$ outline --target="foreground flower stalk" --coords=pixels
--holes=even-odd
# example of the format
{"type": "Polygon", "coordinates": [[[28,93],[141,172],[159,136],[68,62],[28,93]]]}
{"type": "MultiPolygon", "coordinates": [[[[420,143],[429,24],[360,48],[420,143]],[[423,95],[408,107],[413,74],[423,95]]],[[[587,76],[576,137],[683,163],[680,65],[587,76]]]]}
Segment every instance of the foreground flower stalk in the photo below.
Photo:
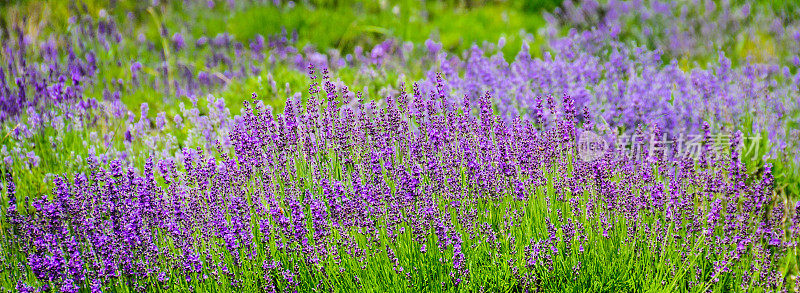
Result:
{"type": "Polygon", "coordinates": [[[548,98],[538,121],[495,115],[493,99],[488,93],[456,103],[443,91],[424,93],[417,86],[385,99],[380,105],[331,82],[326,70],[320,79],[311,67],[312,82],[305,102],[289,99],[282,114],[275,115],[260,102],[246,103],[244,114],[234,119],[229,136],[232,150],[183,149],[183,160],[148,158],[141,169],[121,159],[104,163],[93,156],[86,159],[88,172],[55,177],[52,193],[40,198],[17,198],[11,174],[7,173],[2,222],[0,287],[20,292],[197,291],[352,291],[368,289],[402,291],[546,291],[575,289],[627,291],[662,290],[781,291],[793,285],[788,268],[795,266],[800,207],[775,199],[769,165],[761,178],[748,177],[736,151],[740,135],[733,135],[729,156],[717,156],[707,152],[699,161],[655,155],[645,160],[635,160],[611,151],[589,163],[578,159],[576,137],[591,123],[582,124],[571,97],[565,95],[560,103],[548,98]],[[353,97],[357,103],[342,104],[353,97]]]}

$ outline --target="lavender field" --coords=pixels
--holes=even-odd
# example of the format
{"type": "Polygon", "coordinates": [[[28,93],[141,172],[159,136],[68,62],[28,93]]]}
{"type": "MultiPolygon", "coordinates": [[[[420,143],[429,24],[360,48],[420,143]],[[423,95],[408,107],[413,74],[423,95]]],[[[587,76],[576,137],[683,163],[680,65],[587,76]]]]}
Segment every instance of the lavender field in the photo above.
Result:
{"type": "Polygon", "coordinates": [[[41,0],[0,2],[0,292],[800,292],[800,5],[790,1],[713,0],[563,1],[282,0],[204,1],[41,0]]]}

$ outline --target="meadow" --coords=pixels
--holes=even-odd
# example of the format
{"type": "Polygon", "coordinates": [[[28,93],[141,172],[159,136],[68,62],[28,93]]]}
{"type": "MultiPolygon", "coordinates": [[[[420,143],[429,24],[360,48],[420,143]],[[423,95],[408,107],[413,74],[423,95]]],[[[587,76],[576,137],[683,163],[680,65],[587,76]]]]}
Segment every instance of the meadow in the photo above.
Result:
{"type": "Polygon", "coordinates": [[[800,292],[800,91],[800,11],[792,1],[488,1],[44,1],[0,2],[0,166],[0,291],[18,292],[800,292]]]}

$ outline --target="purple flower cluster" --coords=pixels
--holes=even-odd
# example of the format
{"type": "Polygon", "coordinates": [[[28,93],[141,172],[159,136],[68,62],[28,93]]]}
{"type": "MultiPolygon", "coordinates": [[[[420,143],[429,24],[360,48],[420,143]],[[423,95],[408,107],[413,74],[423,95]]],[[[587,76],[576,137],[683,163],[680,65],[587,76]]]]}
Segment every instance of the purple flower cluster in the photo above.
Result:
{"type": "Polygon", "coordinates": [[[395,60],[407,60],[413,46],[388,40],[365,52],[360,46],[351,54],[344,56],[334,49],[323,55],[309,46],[302,49],[295,48],[297,36],[286,32],[265,38],[259,35],[245,44],[236,40],[232,34],[224,33],[211,37],[201,36],[195,39],[163,27],[159,30],[161,41],[149,38],[131,28],[122,29],[115,19],[104,13],[96,20],[84,13],[69,19],[74,25],[65,33],[41,42],[37,48],[27,32],[19,29],[13,32],[0,55],[6,67],[0,68],[0,120],[11,140],[4,142],[1,155],[7,169],[15,165],[31,169],[40,165],[41,157],[52,153],[59,162],[81,162],[81,154],[76,155],[65,142],[76,136],[86,139],[80,143],[87,152],[102,157],[103,163],[115,158],[131,160],[154,153],[160,158],[182,156],[177,146],[210,148],[217,142],[229,148],[228,132],[232,119],[224,99],[218,95],[231,83],[241,82],[254,77],[263,82],[270,96],[283,97],[293,96],[287,83],[285,91],[279,88],[271,73],[261,74],[281,66],[305,70],[308,65],[342,67],[347,66],[360,67],[364,78],[373,78],[379,74],[374,68],[400,68],[403,64],[395,60]],[[161,95],[164,105],[173,105],[172,113],[152,111],[146,103],[138,109],[129,109],[123,101],[137,100],[141,96],[161,95]],[[121,69],[98,71],[98,65],[121,69]],[[133,147],[140,143],[148,147],[142,150],[133,147]],[[159,52],[148,59],[146,52],[159,52]]]}
{"type": "Polygon", "coordinates": [[[663,64],[662,51],[628,46],[619,40],[618,32],[611,29],[598,29],[580,33],[573,30],[570,36],[551,40],[552,51],[545,51],[542,58],[532,57],[526,44],[510,64],[500,51],[491,46],[486,51],[475,46],[461,58],[440,53],[437,59],[441,67],[429,70],[427,79],[420,82],[424,91],[437,91],[435,71],[442,70],[447,80],[444,90],[475,97],[488,90],[500,100],[498,111],[509,119],[520,115],[536,121],[540,115],[543,100],[552,95],[571,94],[578,109],[586,108],[595,119],[595,127],[614,132],[633,132],[637,125],[655,124],[671,137],[686,134],[699,133],[704,122],[709,121],[714,131],[729,132],[733,129],[742,129],[753,135],[765,135],[777,146],[777,152],[791,158],[800,156],[794,146],[800,145],[797,129],[791,130],[798,121],[797,85],[800,81],[800,74],[796,69],[776,65],[747,63],[741,66],[732,66],[729,58],[720,50],[717,60],[706,65],[705,69],[697,68],[687,70],[676,60],[663,64]]]}
{"type": "Polygon", "coordinates": [[[675,58],[713,56],[721,49],[743,60],[747,58],[756,58],[759,62],[774,63],[797,63],[800,49],[797,45],[800,40],[800,23],[788,12],[770,7],[770,3],[760,3],[756,1],[725,1],[699,0],[683,2],[675,2],[655,0],[633,1],[611,1],[600,3],[594,0],[566,1],[552,13],[544,13],[551,34],[563,28],[577,28],[581,30],[589,30],[593,28],[613,28],[629,40],[660,49],[669,56],[675,58]]]}
{"type": "MultiPolygon", "coordinates": [[[[283,113],[275,115],[260,102],[246,103],[244,114],[233,119],[229,135],[232,151],[220,147],[216,152],[184,148],[180,159],[148,159],[141,170],[119,159],[103,164],[95,155],[86,159],[89,172],[56,177],[50,196],[25,199],[2,210],[2,267],[18,290],[101,291],[179,289],[216,290],[222,288],[269,291],[356,290],[366,284],[417,290],[482,287],[557,290],[567,280],[590,280],[605,273],[613,275],[616,265],[623,276],[661,281],[665,289],[686,290],[700,286],[722,290],[778,289],[785,285],[782,267],[796,254],[800,209],[775,199],[769,166],[761,178],[747,177],[734,149],[730,156],[716,157],[706,153],[701,160],[654,158],[644,163],[613,152],[591,163],[577,159],[576,137],[583,128],[570,96],[564,96],[562,106],[549,99],[535,122],[519,116],[508,119],[493,114],[494,98],[488,92],[474,99],[466,95],[458,104],[443,90],[425,93],[415,84],[411,93],[402,90],[380,102],[363,100],[361,94],[332,83],[325,70],[321,79],[312,74],[306,103],[288,99],[283,113]],[[358,101],[351,106],[341,103],[353,96],[358,101]]],[[[14,199],[13,183],[6,194],[14,199]]],[[[434,87],[445,87],[441,79],[434,87]]]]}
{"type": "MultiPolygon", "coordinates": [[[[279,63],[291,64],[302,73],[309,64],[335,69],[347,66],[361,67],[366,72],[385,65],[393,58],[407,61],[414,44],[388,40],[366,50],[358,46],[352,54],[342,55],[339,51],[332,49],[323,54],[310,45],[301,49],[296,47],[297,35],[285,32],[265,38],[259,34],[247,42],[240,42],[230,33],[221,33],[215,36],[201,36],[192,40],[177,28],[172,32],[162,25],[159,38],[150,39],[143,33],[130,29],[120,30],[117,20],[103,12],[97,20],[82,13],[69,19],[72,25],[65,33],[55,35],[46,40],[31,39],[30,33],[17,26],[10,36],[3,36],[3,48],[0,57],[4,64],[0,71],[0,121],[14,120],[28,111],[43,113],[66,102],[78,103],[83,109],[96,108],[98,103],[106,102],[118,116],[126,115],[128,111],[120,101],[122,97],[133,95],[144,89],[164,93],[167,104],[181,97],[202,97],[236,80],[261,76],[263,69],[272,70],[279,63]],[[121,75],[98,75],[98,62],[115,62],[117,67],[126,68],[121,75]],[[98,60],[97,50],[112,52],[111,60],[98,60]],[[148,52],[159,52],[154,60],[141,52],[143,48],[148,52]]],[[[271,74],[267,74],[267,83],[276,95],[281,94],[271,74]]],[[[133,21],[133,13],[129,13],[129,22],[133,21]]],[[[77,111],[71,108],[59,112],[77,111]]],[[[404,64],[395,64],[398,70],[404,64]]],[[[114,63],[103,65],[114,67],[114,63]]]]}
{"type": "MultiPolygon", "coordinates": [[[[91,86],[97,71],[97,59],[94,53],[88,52],[80,43],[75,46],[61,44],[60,40],[52,37],[38,44],[34,44],[34,40],[24,36],[23,32],[18,27],[15,33],[17,38],[2,36],[3,46],[0,57],[4,64],[0,69],[0,122],[4,122],[27,112],[43,112],[46,106],[56,105],[67,102],[75,104],[84,111],[91,108],[96,107],[96,101],[84,100],[83,95],[87,86],[91,86]],[[39,55],[37,59],[32,58],[35,54],[39,55]]],[[[85,38],[86,42],[95,41],[108,43],[106,39],[119,36],[112,27],[102,26],[96,31],[88,29],[93,24],[81,21],[77,26],[82,30],[92,31],[85,38]]]]}

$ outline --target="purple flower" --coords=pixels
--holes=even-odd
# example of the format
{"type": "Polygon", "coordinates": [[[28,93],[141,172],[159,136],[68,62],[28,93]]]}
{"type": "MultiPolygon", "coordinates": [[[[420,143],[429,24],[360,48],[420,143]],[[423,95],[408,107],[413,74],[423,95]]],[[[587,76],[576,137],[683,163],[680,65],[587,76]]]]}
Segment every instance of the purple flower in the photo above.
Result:
{"type": "Polygon", "coordinates": [[[185,46],[185,41],[183,36],[179,33],[175,33],[172,37],[172,44],[176,51],[178,51],[182,50],[185,46]]]}

